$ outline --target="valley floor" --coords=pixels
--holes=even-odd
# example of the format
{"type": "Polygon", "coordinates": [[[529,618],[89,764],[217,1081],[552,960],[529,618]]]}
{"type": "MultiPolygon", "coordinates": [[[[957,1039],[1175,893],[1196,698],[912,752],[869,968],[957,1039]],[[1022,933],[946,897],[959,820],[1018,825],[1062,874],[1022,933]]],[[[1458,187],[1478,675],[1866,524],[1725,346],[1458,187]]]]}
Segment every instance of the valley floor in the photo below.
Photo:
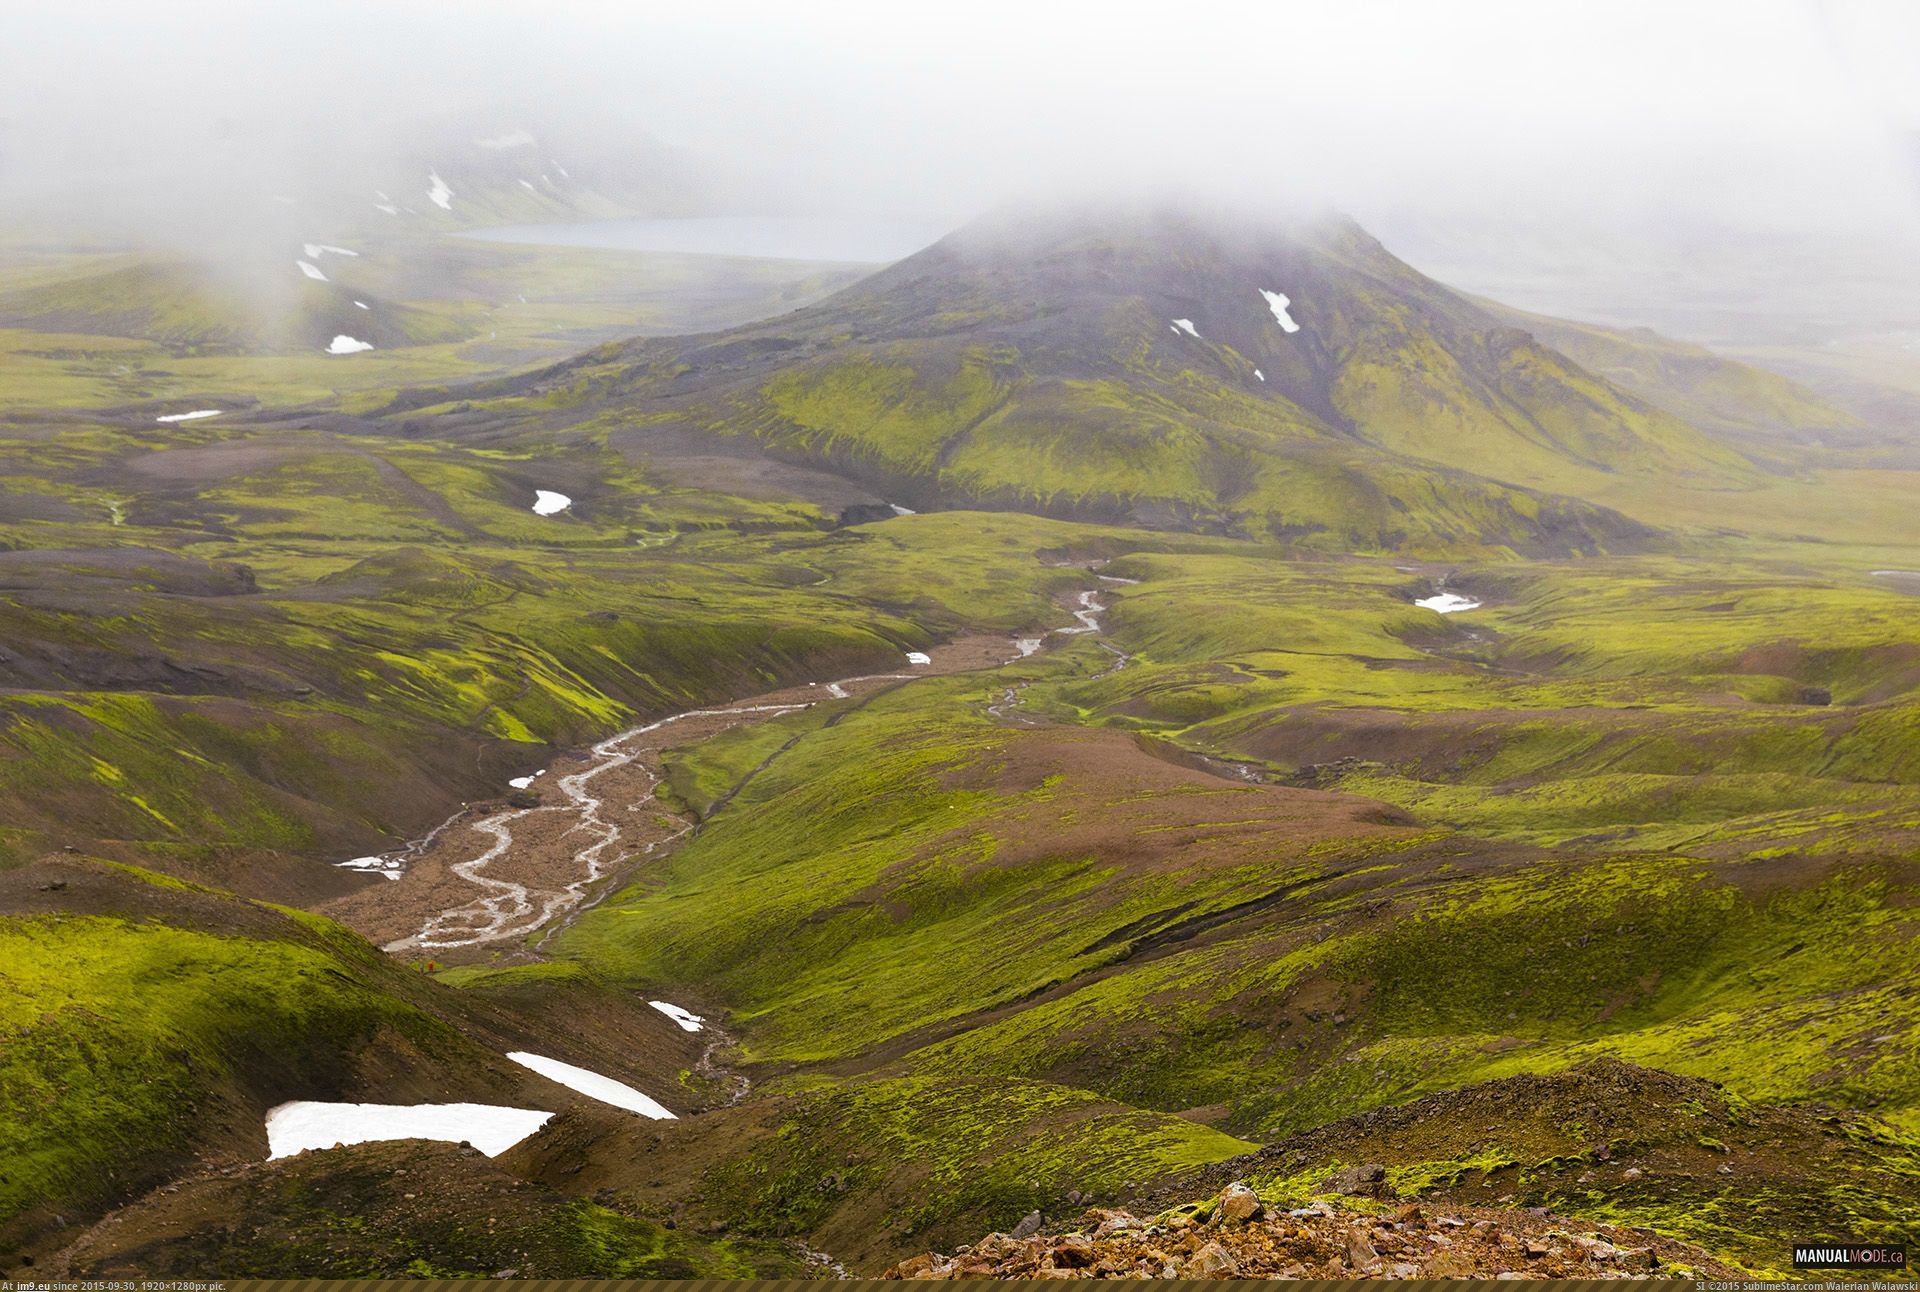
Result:
{"type": "MultiPolygon", "coordinates": [[[[1791,1277],[1790,1240],[1920,1238],[1920,614],[1907,473],[1857,462],[1650,485],[1595,471],[1612,530],[1505,485],[1404,542],[1327,547],[1312,526],[1232,530],[1167,511],[1127,525],[894,499],[894,478],[796,448],[809,424],[893,395],[898,373],[835,370],[829,392],[766,385],[795,439],[776,455],[607,392],[624,380],[677,400],[677,350],[476,390],[420,387],[514,368],[635,319],[587,291],[603,261],[474,249],[449,270],[448,300],[405,294],[418,326],[462,328],[337,382],[320,354],[291,359],[18,327],[0,345],[0,1266],[92,1277],[699,1277],[1131,1271],[1180,1274],[1614,1272],[1791,1277]],[[268,1115],[292,1102],[524,1109],[538,1127],[508,1145],[380,1140],[269,1158],[268,1115]],[[1454,543],[1447,527],[1511,517],[1620,543],[1525,555],[1502,534],[1454,543]],[[461,308],[460,283],[551,289],[536,318],[461,308]],[[1264,1209],[1254,1227],[1212,1221],[1238,1182],[1264,1209]]],[[[687,296],[684,265],[658,265],[652,306],[696,300],[689,329],[812,299],[821,281],[746,267],[687,296]]],[[[723,378],[782,347],[705,337],[690,384],[727,409],[723,378]]],[[[911,392],[867,427],[893,450],[953,408],[911,392]]],[[[0,281],[0,300],[77,307],[70,266],[0,281]]],[[[1429,486],[1415,471],[1369,501],[1384,517],[1429,486]]],[[[954,398],[996,394],[977,363],[952,378],[954,398]]],[[[400,291],[405,261],[369,263],[400,291]]],[[[1273,320],[1248,288],[1249,329],[1273,320]]],[[[1226,458],[1205,487],[1234,493],[1226,458]]]]}

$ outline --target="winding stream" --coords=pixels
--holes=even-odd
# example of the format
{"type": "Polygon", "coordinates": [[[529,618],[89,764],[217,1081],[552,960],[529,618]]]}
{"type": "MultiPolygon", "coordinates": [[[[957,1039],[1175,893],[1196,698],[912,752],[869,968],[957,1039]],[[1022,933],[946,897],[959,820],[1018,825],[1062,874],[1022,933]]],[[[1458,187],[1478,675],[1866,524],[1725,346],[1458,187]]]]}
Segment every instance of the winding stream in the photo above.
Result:
{"type": "MultiPolygon", "coordinates": [[[[1101,632],[1100,618],[1110,607],[1099,602],[1097,590],[1078,593],[1077,608],[1073,613],[1078,625],[1055,629],[1047,636],[1074,636],[1101,632]]],[[[987,707],[987,713],[998,719],[1030,726],[1032,719],[1012,712],[1024,703],[1024,693],[1033,684],[1030,680],[1005,689],[1001,700],[987,707]]],[[[1115,658],[1110,665],[1092,676],[1089,680],[1103,678],[1128,665],[1132,656],[1101,636],[1098,644],[1115,658]]],[[[1015,646],[1022,658],[1034,653],[1044,643],[1044,638],[1016,639],[1015,646]]],[[[1116,584],[1133,584],[1139,581],[1099,575],[1102,580],[1116,584]]]]}
{"type": "MultiPolygon", "coordinates": [[[[548,937],[590,906],[589,891],[623,864],[656,854],[683,839],[697,825],[658,805],[659,773],[643,759],[666,748],[668,729],[698,718],[716,723],[715,734],[740,723],[801,711],[821,701],[804,697],[809,688],[795,688],[792,699],[687,710],[623,731],[592,746],[587,766],[552,781],[566,801],[499,812],[473,820],[464,809],[403,852],[378,859],[397,880],[439,844],[449,846],[455,827],[464,825],[490,840],[478,855],[446,865],[447,874],[479,891],[471,900],[432,911],[414,932],[383,944],[389,953],[448,951],[527,938],[548,925],[548,937]],[[566,840],[564,860],[545,866],[574,876],[555,888],[501,871],[526,868],[536,860],[522,856],[525,833],[558,814],[573,818],[560,831],[533,830],[549,836],[547,848],[566,840]],[[646,778],[634,802],[611,807],[593,782],[622,767],[635,770],[646,778]],[[636,848],[619,848],[646,821],[639,815],[651,805],[659,808],[651,822],[666,832],[636,848]]],[[[1067,637],[1101,633],[1101,617],[1108,609],[1097,589],[1079,592],[1072,614],[1075,622],[1045,635],[1067,637]]],[[[812,686],[834,699],[851,698],[855,686],[935,675],[920,671],[859,675],[812,686]]],[[[1014,639],[1008,663],[1035,652],[1046,637],[1014,639]]],[[[1005,719],[1030,683],[1022,683],[988,711],[1005,719]]],[[[1101,638],[1115,662],[1095,676],[1104,676],[1128,664],[1128,654],[1101,638]]],[[[365,868],[372,857],[343,864],[365,868]]],[[[1115,585],[1133,581],[1098,576],[1115,585]]]]}
{"type": "MultiPolygon", "coordinates": [[[[810,707],[806,704],[768,704],[690,710],[623,732],[591,747],[596,761],[584,770],[560,778],[556,783],[568,800],[567,804],[512,810],[469,823],[471,828],[493,838],[493,844],[479,856],[451,867],[454,874],[486,891],[470,903],[438,912],[416,934],[386,944],[387,951],[452,949],[525,936],[583,900],[589,887],[609,872],[603,856],[624,836],[620,826],[600,816],[605,801],[588,792],[587,783],[609,771],[635,763],[643,754],[662,748],[659,744],[635,745],[637,739],[690,718],[731,715],[777,715],[810,707]],[[579,817],[566,833],[585,832],[592,840],[572,854],[581,876],[536,903],[527,885],[481,873],[515,846],[511,823],[537,814],[570,811],[579,817]]],[[[635,808],[656,798],[659,777],[642,765],[649,784],[635,808]]],[[[647,855],[691,830],[690,823],[665,838],[648,844],[639,855],[647,855]]]]}

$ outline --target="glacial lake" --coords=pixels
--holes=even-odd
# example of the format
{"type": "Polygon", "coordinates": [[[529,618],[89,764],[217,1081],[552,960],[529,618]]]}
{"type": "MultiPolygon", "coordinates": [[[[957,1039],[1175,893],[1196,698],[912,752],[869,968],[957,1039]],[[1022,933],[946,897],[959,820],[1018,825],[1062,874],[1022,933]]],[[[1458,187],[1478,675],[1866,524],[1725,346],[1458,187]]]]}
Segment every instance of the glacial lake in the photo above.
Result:
{"type": "Polygon", "coordinates": [[[884,264],[899,260],[937,240],[948,231],[944,226],[916,222],[743,216],[711,216],[514,225],[468,231],[461,236],[485,241],[653,252],[829,262],[884,264]]]}

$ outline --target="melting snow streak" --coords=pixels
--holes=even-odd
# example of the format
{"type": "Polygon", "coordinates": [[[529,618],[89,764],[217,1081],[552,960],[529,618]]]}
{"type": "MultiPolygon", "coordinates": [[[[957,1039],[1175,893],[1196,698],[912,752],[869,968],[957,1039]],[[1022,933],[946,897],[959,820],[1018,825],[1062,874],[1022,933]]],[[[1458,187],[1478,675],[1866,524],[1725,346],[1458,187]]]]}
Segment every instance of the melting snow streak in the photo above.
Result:
{"type": "Polygon", "coordinates": [[[539,1129],[553,1115],[549,1112],[470,1103],[402,1105],[294,1101],[273,1107],[265,1117],[270,1159],[284,1157],[306,1150],[383,1140],[416,1139],[468,1142],[490,1157],[497,1155],[539,1129]]]}
{"type": "Polygon", "coordinates": [[[1288,309],[1291,303],[1289,297],[1283,294],[1262,289],[1260,293],[1266,301],[1280,327],[1289,334],[1300,331],[1300,325],[1289,316],[1288,309]]]}
{"type": "Polygon", "coordinates": [[[1481,603],[1472,599],[1452,593],[1442,592],[1433,596],[1415,600],[1415,605],[1443,614],[1454,613],[1478,608],[1481,603]]]}
{"type": "Polygon", "coordinates": [[[696,1032],[702,1030],[703,1017],[694,1014],[684,1008],[665,1001],[655,1000],[647,1002],[654,1008],[667,1016],[685,1031],[696,1032]]]}
{"type": "Polygon", "coordinates": [[[656,1119],[677,1119],[674,1114],[656,1101],[628,1085],[583,1068],[527,1052],[511,1052],[506,1056],[511,1060],[571,1089],[600,1101],[656,1119]]]}

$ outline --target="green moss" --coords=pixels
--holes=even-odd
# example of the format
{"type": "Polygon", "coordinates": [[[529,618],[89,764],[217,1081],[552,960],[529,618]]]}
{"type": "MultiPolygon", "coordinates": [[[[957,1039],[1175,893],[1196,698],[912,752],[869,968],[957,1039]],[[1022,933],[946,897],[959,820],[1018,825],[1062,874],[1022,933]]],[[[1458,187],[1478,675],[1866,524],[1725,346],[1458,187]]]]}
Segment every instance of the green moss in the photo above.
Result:
{"type": "Polygon", "coordinates": [[[10,967],[0,993],[0,1138],[11,1146],[0,1186],[0,1225],[39,1205],[83,1209],[132,1190],[185,1159],[206,1108],[235,1088],[266,1094],[305,1089],[318,1092],[344,1076],[357,1047],[385,1028],[428,1050],[455,1050],[456,1035],[446,1024],[386,994],[370,980],[369,962],[345,965],[330,952],[295,943],[199,933],[166,925],[103,917],[0,919],[0,957],[10,967]]]}
{"type": "Polygon", "coordinates": [[[522,965],[506,966],[470,965],[455,966],[439,970],[434,975],[438,981],[450,986],[465,988],[510,988],[523,985],[586,980],[592,976],[585,967],[576,963],[561,961],[545,961],[522,965]]]}
{"type": "Polygon", "coordinates": [[[701,1185],[706,1203],[747,1233],[780,1234],[819,1229],[840,1206],[879,1192],[891,1201],[879,1223],[917,1242],[1012,1225],[1030,1210],[1058,1208],[1069,1191],[1112,1193],[1124,1185],[1247,1152],[1254,1146],[1181,1119],[1125,1107],[1080,1091],[1035,1082],[950,1079],[896,1079],[851,1083],[837,1089],[798,1097],[776,1134],[753,1152],[710,1173],[701,1185]]]}

